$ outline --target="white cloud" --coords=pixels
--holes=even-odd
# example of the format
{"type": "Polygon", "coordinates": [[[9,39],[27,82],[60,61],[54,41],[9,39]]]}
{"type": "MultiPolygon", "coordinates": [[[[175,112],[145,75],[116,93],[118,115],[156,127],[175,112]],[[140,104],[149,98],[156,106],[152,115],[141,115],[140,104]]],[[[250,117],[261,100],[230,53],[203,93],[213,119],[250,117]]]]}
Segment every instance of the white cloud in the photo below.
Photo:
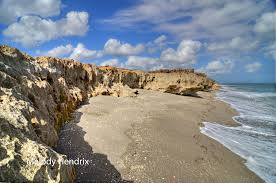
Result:
{"type": "Polygon", "coordinates": [[[154,66],[151,68],[149,69],[152,71],[160,70],[161,69],[165,69],[164,65],[163,64],[159,64],[155,66],[154,66]]]}
{"type": "Polygon", "coordinates": [[[207,7],[211,5],[220,4],[221,0],[206,1],[202,1],[184,0],[150,0],[152,1],[145,0],[141,0],[133,6],[122,10],[117,11],[110,19],[106,19],[102,22],[124,27],[129,27],[134,26],[139,23],[139,24],[147,22],[153,24],[158,24],[171,21],[172,20],[181,18],[187,16],[188,13],[192,13],[195,9],[199,9],[205,6],[207,7]]]}
{"type": "Polygon", "coordinates": [[[89,28],[88,24],[88,20],[89,16],[87,12],[76,12],[72,11],[66,14],[66,18],[61,19],[56,21],[53,21],[49,19],[43,19],[37,16],[26,16],[22,17],[19,21],[8,26],[8,28],[3,31],[4,35],[12,39],[13,41],[18,42],[25,46],[34,46],[55,39],[66,36],[81,36],[85,35],[89,28]]]}
{"type": "Polygon", "coordinates": [[[154,67],[160,66],[162,63],[159,62],[159,59],[155,58],[147,57],[133,56],[129,56],[127,62],[126,60],[125,66],[131,69],[135,69],[150,70],[154,67]]]}
{"type": "Polygon", "coordinates": [[[217,0],[205,1],[183,0],[150,0],[152,1],[145,0],[141,0],[133,6],[119,11],[117,12],[109,19],[104,20],[103,22],[119,27],[135,28],[138,26],[149,26],[154,30],[170,33],[178,37],[189,37],[190,39],[211,38],[220,39],[231,38],[244,35],[252,31],[252,26],[251,22],[255,21],[263,12],[273,8],[273,4],[270,0],[258,1],[246,0],[242,1],[238,0],[217,0]]]}
{"type": "Polygon", "coordinates": [[[219,74],[221,74],[230,73],[234,67],[234,63],[232,61],[228,60],[216,60],[209,62],[205,68],[201,68],[200,71],[202,71],[212,75],[219,74]]]}
{"type": "Polygon", "coordinates": [[[74,49],[72,45],[70,44],[66,44],[68,45],[63,45],[56,47],[52,49],[47,52],[46,51],[46,55],[52,56],[55,57],[62,57],[67,55],[71,53],[74,49]]]}
{"type": "MultiPolygon", "coordinates": [[[[200,50],[201,44],[199,41],[187,40],[182,40],[180,44],[178,46],[176,50],[169,48],[161,52],[160,58],[135,56],[129,56],[127,61],[125,62],[125,66],[131,69],[153,70],[164,68],[171,68],[186,67],[196,63],[196,59],[197,53],[200,50]]],[[[166,39],[162,38],[162,41],[166,39]]],[[[157,41],[152,41],[155,42],[157,41]]]]}
{"type": "Polygon", "coordinates": [[[273,58],[275,62],[276,60],[276,42],[272,44],[266,47],[265,47],[264,51],[265,49],[265,54],[273,58]]]}
{"type": "Polygon", "coordinates": [[[248,72],[252,73],[258,71],[262,66],[263,65],[258,62],[255,62],[250,64],[245,65],[246,72],[248,72]]]}
{"type": "Polygon", "coordinates": [[[147,51],[150,53],[153,53],[165,48],[166,47],[168,43],[167,40],[167,36],[163,35],[160,36],[155,39],[156,40],[151,41],[146,44],[147,51]]]}
{"type": "Polygon", "coordinates": [[[42,17],[47,17],[51,16],[58,15],[60,14],[61,4],[61,0],[1,0],[0,3],[0,23],[8,24],[14,22],[19,17],[27,15],[38,15],[42,17]]]}
{"type": "Polygon", "coordinates": [[[162,35],[160,36],[153,41],[155,44],[161,47],[164,47],[162,46],[166,45],[167,37],[164,35],[162,35]]]}
{"type": "Polygon", "coordinates": [[[258,41],[253,39],[253,38],[235,37],[229,41],[219,42],[220,43],[214,42],[216,43],[210,43],[208,46],[208,50],[211,51],[226,51],[224,52],[233,51],[251,51],[257,48],[259,43],[258,41]]]}
{"type": "Polygon", "coordinates": [[[81,43],[78,43],[76,47],[70,44],[57,46],[52,49],[48,51],[42,52],[39,50],[35,53],[39,55],[44,55],[62,58],[67,58],[74,59],[80,61],[84,61],[89,59],[98,58],[102,57],[103,55],[102,51],[92,50],[89,49],[85,47],[85,45],[81,43]]]}
{"type": "Polygon", "coordinates": [[[143,44],[139,44],[135,46],[130,45],[132,44],[126,43],[122,43],[118,40],[114,39],[110,39],[105,43],[104,48],[104,52],[107,54],[120,56],[121,55],[125,56],[130,55],[137,55],[144,51],[145,48],[143,44]]]}
{"type": "Polygon", "coordinates": [[[107,66],[120,67],[123,65],[121,64],[120,63],[118,59],[109,59],[111,60],[107,60],[101,63],[100,65],[103,66],[107,66]]]}
{"type": "Polygon", "coordinates": [[[256,33],[260,34],[265,38],[274,38],[275,40],[276,32],[276,10],[275,12],[271,12],[265,13],[258,19],[257,20],[254,29],[256,33]]]}
{"type": "Polygon", "coordinates": [[[84,44],[80,43],[78,43],[77,47],[73,49],[73,51],[69,57],[69,58],[77,60],[81,60],[82,61],[90,59],[102,57],[102,53],[101,51],[91,50],[87,49],[84,44]]]}
{"type": "Polygon", "coordinates": [[[175,50],[171,48],[165,49],[167,50],[162,51],[160,59],[163,61],[168,62],[188,65],[196,63],[196,55],[199,50],[200,50],[201,44],[201,43],[197,41],[187,40],[182,40],[177,49],[175,50]]]}
{"type": "Polygon", "coordinates": [[[123,27],[127,27],[132,26],[137,23],[143,22],[144,21],[148,21],[156,23],[169,19],[169,16],[175,15],[173,14],[168,14],[174,11],[175,13],[179,6],[175,6],[175,4],[179,4],[181,2],[179,1],[174,1],[174,4],[173,2],[168,5],[168,1],[160,1],[156,0],[148,1],[143,0],[135,6],[116,12],[112,18],[104,20],[104,23],[109,23],[114,25],[118,25],[123,27]]]}
{"type": "Polygon", "coordinates": [[[201,30],[205,30],[203,36],[204,37],[209,37],[225,39],[230,38],[236,37],[248,34],[251,30],[251,26],[248,22],[253,21],[265,10],[268,3],[264,2],[250,1],[252,0],[237,1],[233,1],[222,1],[220,5],[213,4],[213,5],[207,8],[203,8],[198,14],[193,15],[194,21],[192,21],[188,28],[189,29],[184,30],[186,34],[186,30],[190,33],[190,31],[195,31],[194,34],[200,34],[201,30]]]}
{"type": "MultiPolygon", "coordinates": [[[[105,24],[114,25],[113,27],[118,28],[118,27],[136,30],[138,28],[163,33],[178,40],[181,39],[204,40],[207,44],[207,49],[205,53],[211,52],[212,55],[217,58],[221,57],[236,58],[242,59],[248,55],[253,56],[261,53],[261,47],[271,44],[272,37],[270,36],[270,42],[261,38],[270,35],[273,31],[275,34],[275,12],[262,15],[266,12],[273,11],[274,3],[270,0],[257,1],[253,0],[231,0],[215,0],[205,1],[183,0],[140,0],[132,6],[118,11],[111,17],[103,21],[105,24]],[[256,37],[256,33],[261,35],[256,37]]],[[[175,49],[169,48],[161,52],[160,61],[166,67],[183,67],[196,62],[197,51],[179,51],[179,48],[175,49]]],[[[227,61],[219,61],[217,66],[232,68],[234,64],[227,61]]],[[[158,46],[154,46],[154,40],[152,43],[147,45],[148,52],[151,53],[158,51],[158,46]]],[[[212,69],[212,64],[210,64],[208,69],[215,73],[229,72],[223,69],[219,70],[212,69]]],[[[267,49],[266,52],[270,55],[276,56],[274,49],[267,49]]]]}

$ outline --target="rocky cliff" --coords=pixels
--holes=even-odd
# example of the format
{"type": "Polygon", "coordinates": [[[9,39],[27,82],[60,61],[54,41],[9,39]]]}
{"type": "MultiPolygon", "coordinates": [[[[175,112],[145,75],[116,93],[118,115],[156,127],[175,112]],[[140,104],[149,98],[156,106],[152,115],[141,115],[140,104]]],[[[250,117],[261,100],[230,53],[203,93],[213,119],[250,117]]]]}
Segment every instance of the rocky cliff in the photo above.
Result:
{"type": "Polygon", "coordinates": [[[38,182],[73,182],[75,179],[74,168],[61,162],[67,157],[56,152],[52,148],[57,144],[58,136],[58,131],[63,124],[70,119],[70,116],[75,109],[90,97],[98,95],[129,96],[134,96],[138,93],[134,89],[146,89],[155,90],[182,95],[194,95],[197,91],[213,89],[216,85],[214,81],[208,78],[203,74],[194,72],[194,70],[163,70],[152,72],[135,71],[110,67],[100,67],[90,64],[84,64],[68,59],[59,59],[51,57],[40,57],[34,58],[21,52],[17,49],[6,46],[0,46],[0,181],[23,182],[27,182],[31,181],[38,182]],[[54,166],[46,164],[38,163],[49,159],[55,161],[54,166]]]}

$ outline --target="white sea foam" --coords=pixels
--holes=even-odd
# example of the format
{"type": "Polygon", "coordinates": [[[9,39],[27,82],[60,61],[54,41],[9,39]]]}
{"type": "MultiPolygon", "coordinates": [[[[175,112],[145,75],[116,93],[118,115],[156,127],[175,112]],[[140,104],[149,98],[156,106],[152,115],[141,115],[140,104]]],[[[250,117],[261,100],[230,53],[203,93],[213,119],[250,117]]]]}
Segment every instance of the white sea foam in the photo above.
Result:
{"type": "Polygon", "coordinates": [[[271,92],[264,91],[256,85],[256,92],[254,86],[250,86],[250,90],[243,86],[234,87],[232,86],[223,86],[221,90],[217,95],[217,98],[228,103],[241,114],[232,118],[242,125],[241,126],[233,127],[224,126],[217,123],[204,122],[204,127],[199,128],[202,133],[216,140],[235,153],[247,160],[246,165],[249,169],[253,171],[268,183],[276,183],[276,108],[276,98],[276,94],[272,88],[271,92]]]}

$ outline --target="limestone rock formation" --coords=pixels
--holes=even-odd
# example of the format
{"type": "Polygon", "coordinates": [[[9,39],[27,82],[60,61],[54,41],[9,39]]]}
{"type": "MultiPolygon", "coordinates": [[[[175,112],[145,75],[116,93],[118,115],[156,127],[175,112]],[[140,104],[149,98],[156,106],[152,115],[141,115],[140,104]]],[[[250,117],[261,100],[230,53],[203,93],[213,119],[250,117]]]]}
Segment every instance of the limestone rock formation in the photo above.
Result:
{"type": "MultiPolygon", "coordinates": [[[[58,122],[58,104],[55,97],[61,93],[53,91],[55,88],[46,80],[49,72],[38,65],[33,58],[19,52],[17,49],[1,46],[0,49],[0,155],[0,181],[21,182],[28,182],[32,181],[39,182],[69,182],[74,180],[74,172],[72,166],[66,166],[60,163],[62,161],[66,159],[66,157],[54,151],[50,146],[54,146],[58,138],[55,126],[58,122]],[[42,161],[50,158],[58,162],[54,166],[44,165],[34,162],[37,161],[42,161]]],[[[58,88],[63,88],[61,84],[58,88]]]]}
{"type": "Polygon", "coordinates": [[[201,73],[197,73],[192,69],[180,69],[176,70],[162,70],[150,72],[145,84],[144,88],[147,89],[161,91],[175,94],[192,96],[196,94],[197,91],[202,91],[210,89],[215,83],[213,80],[209,79],[206,75],[201,73]]]}
{"type": "Polygon", "coordinates": [[[183,95],[193,95],[196,91],[203,90],[208,90],[217,87],[214,81],[208,78],[203,74],[197,73],[192,70],[164,70],[153,72],[134,71],[125,69],[120,69],[112,67],[100,67],[90,64],[84,64],[68,59],[59,59],[51,57],[40,57],[34,58],[21,52],[17,49],[6,46],[0,46],[0,181],[21,182],[73,182],[75,179],[74,168],[70,165],[66,165],[61,162],[67,158],[51,149],[57,144],[59,130],[64,123],[70,119],[72,113],[76,108],[90,97],[98,95],[110,95],[119,97],[124,96],[136,96],[138,92],[134,89],[147,89],[183,95]],[[57,161],[54,165],[31,163],[37,161],[49,160],[49,159],[57,161]]]}
{"type": "Polygon", "coordinates": [[[102,95],[106,95],[118,97],[135,97],[137,92],[126,85],[122,85],[122,83],[114,83],[111,87],[105,86],[107,85],[102,84],[95,88],[96,89],[92,92],[92,96],[102,95]]]}

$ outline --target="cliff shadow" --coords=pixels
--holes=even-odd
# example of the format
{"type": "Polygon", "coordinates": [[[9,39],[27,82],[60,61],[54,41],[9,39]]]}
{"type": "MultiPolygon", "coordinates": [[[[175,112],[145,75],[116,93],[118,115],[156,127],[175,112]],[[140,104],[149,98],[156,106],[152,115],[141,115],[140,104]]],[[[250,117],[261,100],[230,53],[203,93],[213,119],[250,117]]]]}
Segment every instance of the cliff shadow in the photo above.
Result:
{"type": "Polygon", "coordinates": [[[74,114],[75,118],[69,123],[64,126],[61,131],[59,136],[60,138],[57,147],[54,149],[58,152],[67,155],[67,159],[77,160],[77,159],[81,160],[83,159],[89,161],[89,164],[83,164],[75,165],[76,175],[77,177],[76,182],[90,182],[125,183],[132,183],[132,181],[123,180],[120,173],[111,163],[108,159],[107,155],[93,152],[93,148],[84,140],[84,135],[86,134],[81,127],[80,128],[77,124],[80,120],[83,113],[76,111],[74,114]]]}
{"type": "Polygon", "coordinates": [[[189,97],[200,98],[204,98],[199,95],[200,94],[194,93],[196,94],[184,95],[180,95],[183,96],[189,97]]]}

